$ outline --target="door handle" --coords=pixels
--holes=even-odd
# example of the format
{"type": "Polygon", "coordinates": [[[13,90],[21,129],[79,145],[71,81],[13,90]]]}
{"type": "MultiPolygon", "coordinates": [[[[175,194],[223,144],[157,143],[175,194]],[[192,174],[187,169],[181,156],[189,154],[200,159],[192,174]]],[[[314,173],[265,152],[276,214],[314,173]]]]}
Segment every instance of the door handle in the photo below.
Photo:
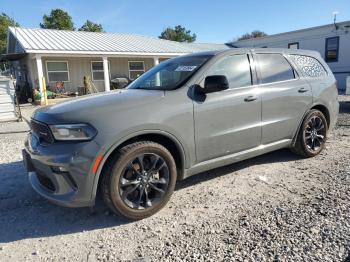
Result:
{"type": "Polygon", "coordinates": [[[297,91],[300,93],[308,92],[308,89],[304,88],[301,88],[297,91]]]}
{"type": "Polygon", "coordinates": [[[249,102],[257,100],[259,98],[256,96],[251,95],[245,98],[244,99],[245,102],[249,102]]]}

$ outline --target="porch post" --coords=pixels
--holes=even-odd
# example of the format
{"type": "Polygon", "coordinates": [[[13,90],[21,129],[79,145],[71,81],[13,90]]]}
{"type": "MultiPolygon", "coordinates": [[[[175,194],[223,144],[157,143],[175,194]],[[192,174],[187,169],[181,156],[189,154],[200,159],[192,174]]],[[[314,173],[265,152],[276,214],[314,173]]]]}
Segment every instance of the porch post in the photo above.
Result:
{"type": "Polygon", "coordinates": [[[159,63],[159,58],[158,57],[154,57],[154,66],[158,65],[159,63]]]}
{"type": "Polygon", "coordinates": [[[104,79],[105,91],[110,91],[110,84],[109,73],[108,62],[108,58],[105,56],[101,58],[103,58],[103,65],[104,75],[104,79]]]}
{"type": "MultiPolygon", "coordinates": [[[[155,86],[160,86],[160,73],[158,72],[155,77],[155,86]]],[[[154,57],[154,66],[157,66],[159,63],[159,59],[158,57],[154,57]]]]}
{"type": "Polygon", "coordinates": [[[38,78],[39,89],[41,97],[41,102],[43,103],[45,101],[43,85],[43,69],[41,55],[36,54],[38,55],[35,56],[37,68],[38,78]]]}

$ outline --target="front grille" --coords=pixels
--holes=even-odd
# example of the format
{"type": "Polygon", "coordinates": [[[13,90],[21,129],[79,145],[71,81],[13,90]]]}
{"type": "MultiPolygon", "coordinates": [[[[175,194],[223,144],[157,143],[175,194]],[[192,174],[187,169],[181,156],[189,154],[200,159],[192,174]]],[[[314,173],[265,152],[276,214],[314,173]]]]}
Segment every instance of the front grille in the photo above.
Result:
{"type": "Polygon", "coordinates": [[[37,172],[37,177],[41,185],[50,191],[54,192],[56,190],[55,186],[51,180],[47,177],[38,173],[37,172]]]}
{"type": "Polygon", "coordinates": [[[53,143],[54,141],[54,139],[50,129],[47,125],[38,121],[32,119],[30,123],[31,125],[32,132],[36,134],[39,138],[41,140],[48,143],[53,143]]]}

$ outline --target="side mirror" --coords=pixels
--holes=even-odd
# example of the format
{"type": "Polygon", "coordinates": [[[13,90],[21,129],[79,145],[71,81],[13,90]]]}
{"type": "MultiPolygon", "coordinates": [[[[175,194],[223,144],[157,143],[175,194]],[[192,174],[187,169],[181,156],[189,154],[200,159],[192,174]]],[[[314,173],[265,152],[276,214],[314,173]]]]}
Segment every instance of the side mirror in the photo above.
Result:
{"type": "Polygon", "coordinates": [[[211,93],[220,91],[228,89],[229,87],[228,81],[226,76],[222,75],[210,75],[212,76],[208,76],[205,78],[204,87],[202,91],[202,92],[207,93],[211,93]]]}

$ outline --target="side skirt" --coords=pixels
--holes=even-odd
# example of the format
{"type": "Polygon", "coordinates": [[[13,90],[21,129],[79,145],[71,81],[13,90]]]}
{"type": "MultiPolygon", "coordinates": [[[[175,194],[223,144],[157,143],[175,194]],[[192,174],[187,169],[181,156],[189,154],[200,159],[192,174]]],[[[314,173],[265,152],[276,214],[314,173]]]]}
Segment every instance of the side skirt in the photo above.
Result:
{"type": "Polygon", "coordinates": [[[240,152],[224,156],[199,163],[190,168],[185,170],[184,179],[191,176],[208,170],[227,165],[238,162],[244,160],[273,151],[290,146],[292,142],[292,139],[282,139],[284,140],[277,141],[269,144],[263,145],[240,152]]]}

